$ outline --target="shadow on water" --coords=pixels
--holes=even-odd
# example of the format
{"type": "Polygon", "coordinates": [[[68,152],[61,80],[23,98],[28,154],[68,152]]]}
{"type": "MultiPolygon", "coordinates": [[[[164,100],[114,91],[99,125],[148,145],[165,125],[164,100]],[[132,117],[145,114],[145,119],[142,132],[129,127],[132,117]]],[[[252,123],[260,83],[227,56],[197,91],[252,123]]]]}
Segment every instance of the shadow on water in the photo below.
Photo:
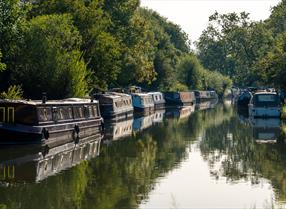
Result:
{"type": "Polygon", "coordinates": [[[150,193],[154,188],[159,179],[166,176],[168,172],[176,168],[188,157],[188,146],[198,141],[200,150],[204,160],[208,162],[211,172],[216,178],[227,177],[228,181],[233,182],[249,178],[253,184],[258,184],[261,177],[269,179],[276,192],[278,200],[286,200],[286,156],[283,132],[279,122],[272,121],[266,126],[264,121],[249,121],[246,116],[242,123],[231,104],[219,104],[215,108],[198,111],[194,111],[194,107],[173,110],[159,111],[147,116],[128,119],[120,122],[106,124],[104,143],[101,143],[100,152],[98,157],[100,140],[96,145],[91,141],[69,148],[58,149],[44,157],[37,158],[39,154],[35,152],[36,157],[21,169],[19,175],[27,175],[27,177],[18,177],[18,167],[26,157],[24,151],[16,156],[7,158],[5,152],[1,153],[1,167],[0,172],[6,176],[0,175],[1,180],[0,197],[0,208],[40,208],[71,208],[127,209],[138,208],[142,201],[148,200],[150,193]],[[7,165],[17,165],[11,179],[11,167],[7,169],[7,165]],[[279,139],[274,143],[263,143],[259,140],[269,140],[279,139]],[[220,168],[213,166],[219,162],[220,168]]]}

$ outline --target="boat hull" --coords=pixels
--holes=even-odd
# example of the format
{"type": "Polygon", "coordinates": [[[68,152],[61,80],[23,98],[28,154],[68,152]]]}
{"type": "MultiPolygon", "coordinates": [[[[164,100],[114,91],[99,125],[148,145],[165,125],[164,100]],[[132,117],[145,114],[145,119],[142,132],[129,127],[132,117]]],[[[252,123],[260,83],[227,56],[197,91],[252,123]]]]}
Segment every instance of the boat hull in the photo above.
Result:
{"type": "Polygon", "coordinates": [[[101,134],[103,128],[102,119],[94,119],[96,120],[91,120],[68,123],[57,124],[45,126],[31,126],[15,124],[0,123],[0,144],[41,144],[45,146],[53,147],[73,141],[77,143],[80,139],[91,136],[101,134]]]}

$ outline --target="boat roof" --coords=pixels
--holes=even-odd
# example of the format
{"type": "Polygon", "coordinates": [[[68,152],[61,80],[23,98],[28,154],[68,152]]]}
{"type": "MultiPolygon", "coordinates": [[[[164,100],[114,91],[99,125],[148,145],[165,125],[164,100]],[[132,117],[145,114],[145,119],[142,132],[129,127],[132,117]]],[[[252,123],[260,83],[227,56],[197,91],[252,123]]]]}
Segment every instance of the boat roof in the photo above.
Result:
{"type": "Polygon", "coordinates": [[[144,97],[145,96],[152,96],[147,93],[132,93],[132,95],[140,96],[144,97]]]}
{"type": "Polygon", "coordinates": [[[278,95],[276,94],[278,93],[274,92],[261,91],[259,92],[254,93],[254,95],[278,95]]]}
{"type": "Polygon", "coordinates": [[[114,99],[124,97],[130,97],[130,95],[124,93],[112,92],[107,92],[103,94],[102,95],[102,96],[114,99]]]}
{"type": "MultiPolygon", "coordinates": [[[[45,104],[44,102],[45,105],[51,105],[68,104],[79,104],[94,103],[98,103],[98,101],[94,99],[92,103],[90,99],[74,98],[66,98],[68,99],[56,100],[47,100],[45,104]]],[[[6,99],[4,100],[0,100],[0,103],[14,103],[21,104],[34,105],[38,105],[43,104],[42,102],[42,100],[12,100],[6,99]]]]}
{"type": "Polygon", "coordinates": [[[162,93],[160,92],[148,92],[148,94],[153,95],[159,94],[162,95],[162,93]]]}

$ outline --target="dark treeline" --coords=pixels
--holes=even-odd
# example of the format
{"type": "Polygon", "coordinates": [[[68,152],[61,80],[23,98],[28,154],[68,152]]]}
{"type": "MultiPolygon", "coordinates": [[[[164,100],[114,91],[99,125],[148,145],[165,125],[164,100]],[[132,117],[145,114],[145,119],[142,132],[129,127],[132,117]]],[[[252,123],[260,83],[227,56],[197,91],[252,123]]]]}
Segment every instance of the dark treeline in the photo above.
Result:
{"type": "Polygon", "coordinates": [[[251,21],[248,14],[244,12],[237,14],[236,13],[222,14],[214,13],[209,19],[209,25],[202,35],[197,43],[198,51],[198,56],[204,67],[215,70],[231,77],[237,85],[257,85],[271,86],[282,89],[286,89],[286,34],[286,1],[282,0],[279,4],[271,9],[271,15],[267,20],[258,22],[251,21]]]}
{"type": "Polygon", "coordinates": [[[146,89],[173,90],[202,89],[213,89],[222,94],[225,88],[231,84],[231,80],[217,71],[209,71],[202,66],[195,55],[190,49],[187,34],[183,32],[179,26],[170,22],[153,11],[140,7],[140,0],[20,0],[0,0],[0,90],[2,98],[12,97],[16,98],[22,95],[27,98],[39,98],[43,92],[47,92],[49,98],[78,97],[86,96],[91,92],[97,90],[104,90],[115,87],[125,87],[131,85],[140,85],[146,89]]]}

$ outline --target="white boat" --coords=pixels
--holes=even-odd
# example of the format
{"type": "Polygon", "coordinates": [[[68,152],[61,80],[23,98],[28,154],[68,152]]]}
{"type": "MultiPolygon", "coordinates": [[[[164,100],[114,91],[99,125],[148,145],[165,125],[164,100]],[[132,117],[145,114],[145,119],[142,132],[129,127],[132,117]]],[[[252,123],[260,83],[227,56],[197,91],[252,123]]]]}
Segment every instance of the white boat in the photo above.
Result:
{"type": "Polygon", "coordinates": [[[165,106],[166,101],[165,100],[163,94],[160,92],[150,92],[147,94],[151,95],[155,106],[155,110],[156,109],[164,108],[165,106]]]}
{"type": "Polygon", "coordinates": [[[253,117],[280,117],[281,114],[280,105],[279,95],[277,93],[273,92],[256,92],[251,98],[249,105],[248,104],[249,110],[249,115],[253,117]]]}

